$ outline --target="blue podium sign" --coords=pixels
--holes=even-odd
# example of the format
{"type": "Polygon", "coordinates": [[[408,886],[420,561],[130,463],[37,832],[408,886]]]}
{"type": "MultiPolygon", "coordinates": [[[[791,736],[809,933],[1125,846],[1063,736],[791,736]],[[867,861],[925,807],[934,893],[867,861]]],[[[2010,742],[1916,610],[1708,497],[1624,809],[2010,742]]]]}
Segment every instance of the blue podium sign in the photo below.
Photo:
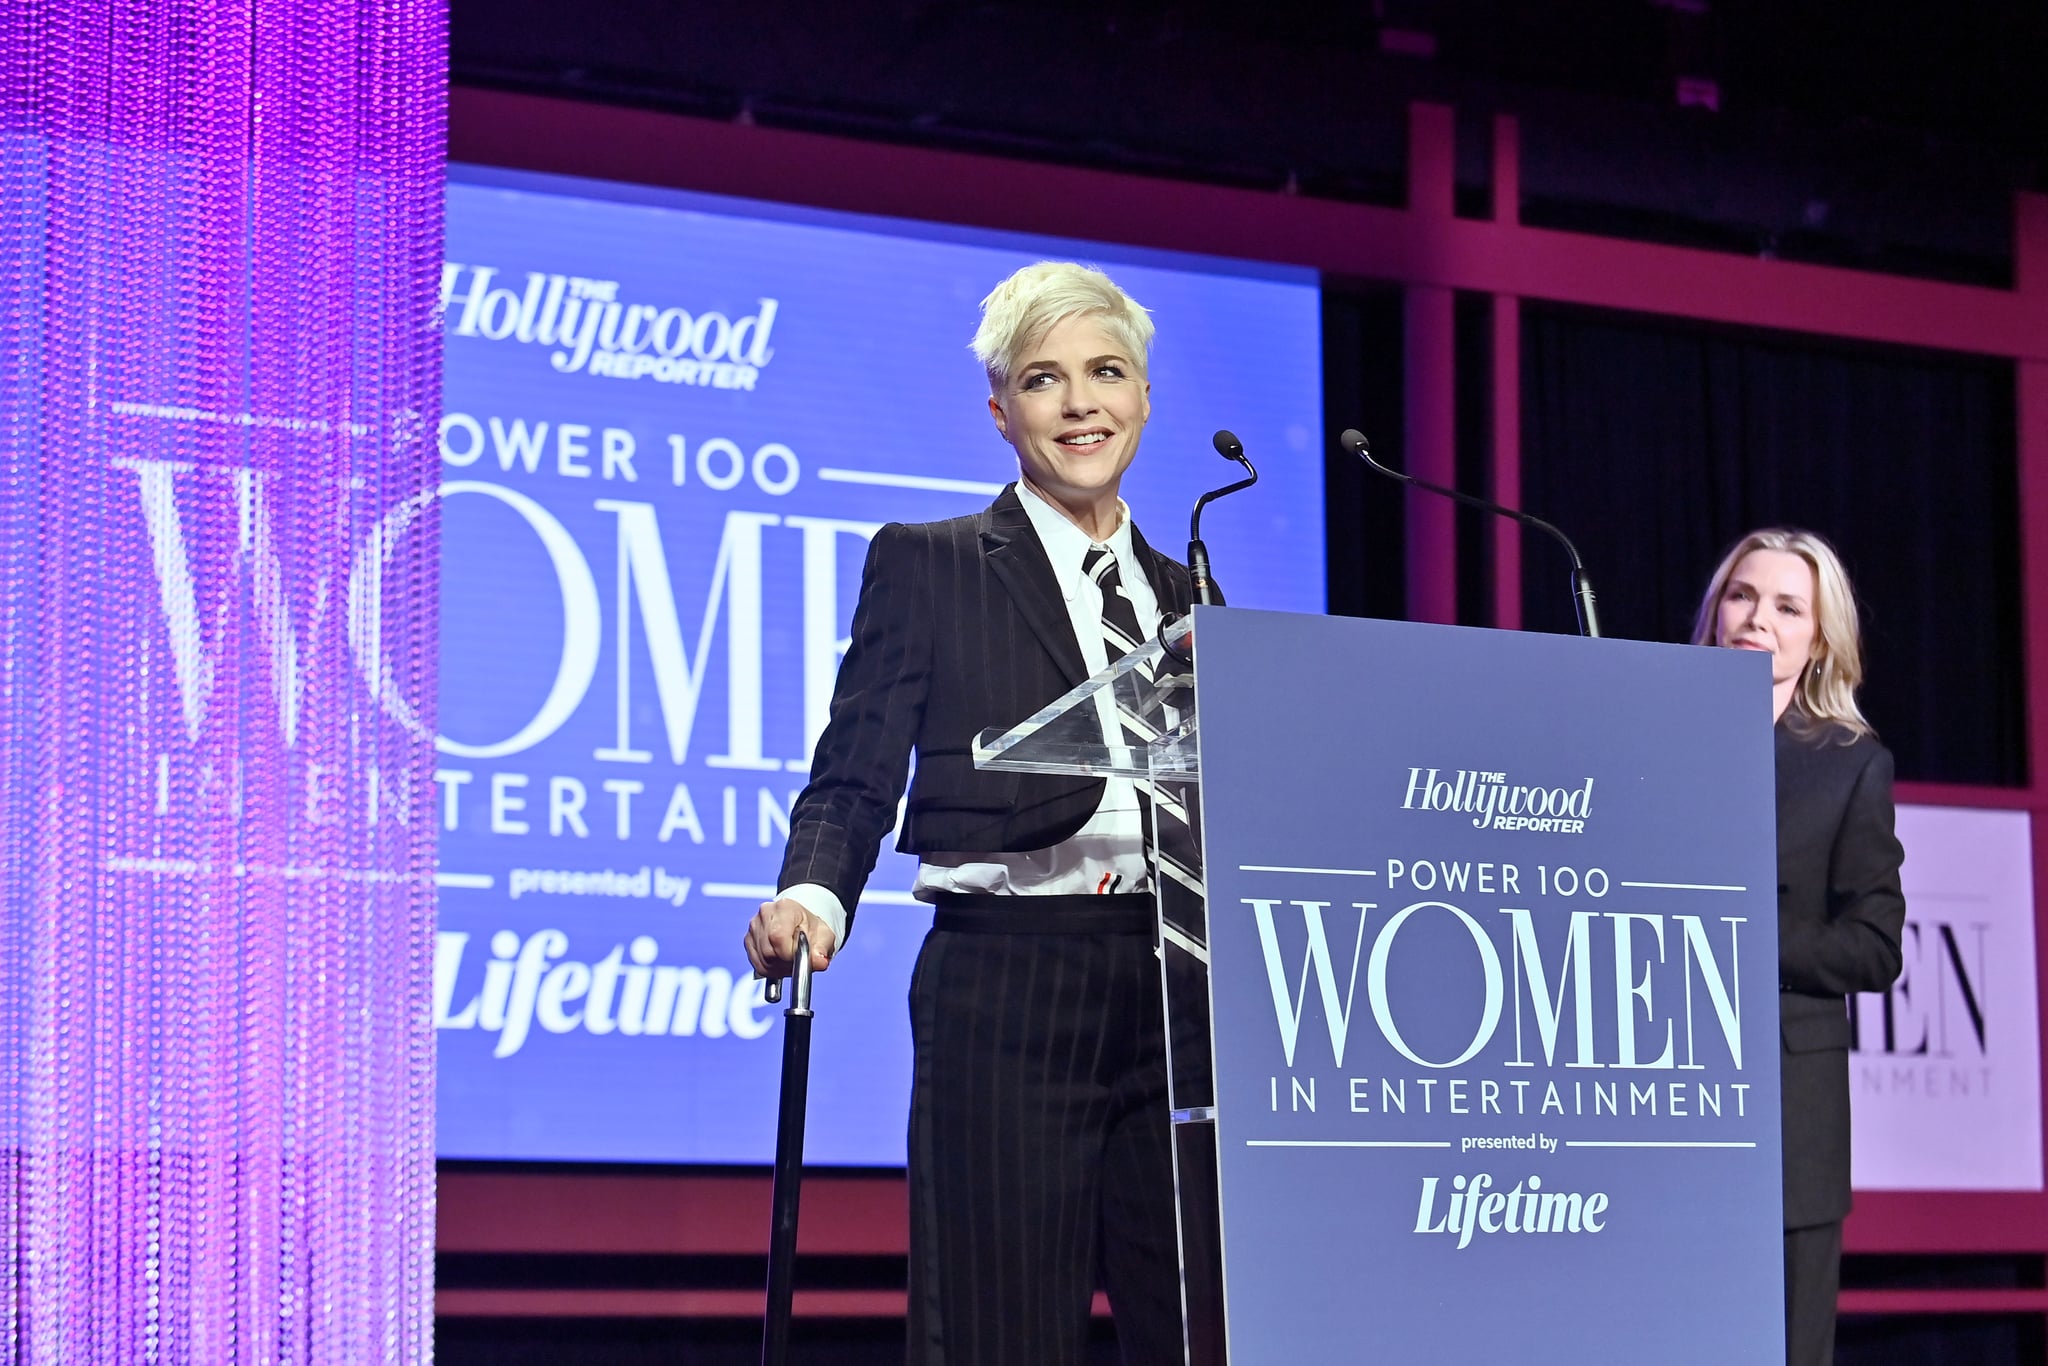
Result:
{"type": "Polygon", "coordinates": [[[1783,1359],[1773,756],[1767,663],[1754,655],[1639,643],[1204,608],[1198,618],[1200,722],[1226,1316],[1232,1363],[1356,1360],[1456,1363],[1756,1363],[1783,1359]]]}

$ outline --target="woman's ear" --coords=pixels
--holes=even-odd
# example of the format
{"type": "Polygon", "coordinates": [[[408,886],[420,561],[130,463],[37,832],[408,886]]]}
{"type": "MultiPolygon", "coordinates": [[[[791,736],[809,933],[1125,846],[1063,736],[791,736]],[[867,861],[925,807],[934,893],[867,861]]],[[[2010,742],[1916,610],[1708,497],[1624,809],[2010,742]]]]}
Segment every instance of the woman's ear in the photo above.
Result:
{"type": "Polygon", "coordinates": [[[1007,416],[997,398],[992,394],[987,401],[990,413],[999,432],[1004,439],[1008,440],[1007,423],[1007,416]]]}

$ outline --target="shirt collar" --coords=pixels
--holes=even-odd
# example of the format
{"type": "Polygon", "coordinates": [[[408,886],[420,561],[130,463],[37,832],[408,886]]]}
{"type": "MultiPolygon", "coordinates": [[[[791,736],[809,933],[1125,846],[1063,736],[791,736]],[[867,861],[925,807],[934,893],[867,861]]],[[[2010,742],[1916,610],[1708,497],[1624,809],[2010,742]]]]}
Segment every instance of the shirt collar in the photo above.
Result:
{"type": "MultiPolygon", "coordinates": [[[[1050,561],[1064,598],[1070,601],[1076,596],[1085,575],[1082,567],[1088,551],[1094,543],[1085,532],[1020,479],[1016,486],[1020,501],[1050,561]]],[[[1117,557],[1121,572],[1138,571],[1132,540],[1132,522],[1128,506],[1118,498],[1119,523],[1105,543],[1117,557]]]]}

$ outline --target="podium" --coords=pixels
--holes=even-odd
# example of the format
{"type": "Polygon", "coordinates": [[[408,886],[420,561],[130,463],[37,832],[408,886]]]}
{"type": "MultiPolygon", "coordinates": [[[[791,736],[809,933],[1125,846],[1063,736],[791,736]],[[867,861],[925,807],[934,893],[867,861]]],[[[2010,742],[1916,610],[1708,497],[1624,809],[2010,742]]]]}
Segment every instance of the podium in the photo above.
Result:
{"type": "Polygon", "coordinates": [[[977,738],[980,766],[1143,779],[1152,795],[1187,1354],[1191,1366],[1318,1360],[1457,1363],[1751,1363],[1783,1360],[1774,785],[1768,660],[1746,652],[1204,607],[1021,724],[977,738]]]}

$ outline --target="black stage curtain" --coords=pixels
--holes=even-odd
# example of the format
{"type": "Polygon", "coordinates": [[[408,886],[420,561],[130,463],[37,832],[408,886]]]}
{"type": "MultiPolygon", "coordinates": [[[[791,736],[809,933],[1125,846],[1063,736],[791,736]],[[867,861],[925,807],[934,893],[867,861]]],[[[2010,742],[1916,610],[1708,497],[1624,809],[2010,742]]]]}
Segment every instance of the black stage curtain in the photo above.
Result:
{"type": "MultiPolygon", "coordinates": [[[[1554,307],[1524,306],[1522,505],[1562,526],[1578,542],[1598,593],[1603,627],[1609,636],[1685,640],[1707,577],[1728,545],[1751,528],[1788,523],[1821,532],[1841,551],[1862,604],[1866,673],[1862,704],[1907,779],[1995,785],[2025,784],[2023,663],[2014,387],[2009,363],[1784,335],[1732,331],[1554,307]]],[[[1524,622],[1530,630],[1575,630],[1563,554],[1545,537],[1524,537],[1524,622]]]]}

